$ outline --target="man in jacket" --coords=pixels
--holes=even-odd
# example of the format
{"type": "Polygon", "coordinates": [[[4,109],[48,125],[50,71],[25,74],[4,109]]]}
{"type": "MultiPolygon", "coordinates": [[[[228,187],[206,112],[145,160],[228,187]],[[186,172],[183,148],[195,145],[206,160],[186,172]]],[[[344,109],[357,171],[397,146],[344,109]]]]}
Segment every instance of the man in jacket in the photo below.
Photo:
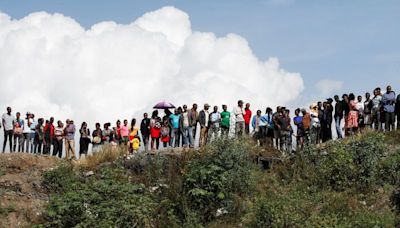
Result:
{"type": "Polygon", "coordinates": [[[44,134],[44,145],[43,154],[50,154],[51,146],[53,144],[54,136],[54,132],[55,128],[53,124],[54,123],[54,119],[52,116],[49,121],[46,124],[43,130],[44,134]]]}
{"type": "Polygon", "coordinates": [[[193,108],[188,111],[188,115],[190,116],[191,122],[190,124],[192,129],[192,132],[193,144],[196,138],[197,129],[197,125],[199,121],[199,112],[197,110],[198,107],[196,103],[194,103],[192,107],[193,108]]]}
{"type": "Polygon", "coordinates": [[[205,105],[204,103],[204,108],[199,114],[199,121],[201,129],[200,135],[199,146],[202,147],[207,143],[208,132],[209,124],[209,112],[208,110],[210,106],[206,103],[205,105]]]}
{"type": "Polygon", "coordinates": [[[336,101],[334,113],[335,124],[337,135],[337,136],[339,139],[343,138],[343,136],[341,128],[341,122],[343,118],[343,101],[340,101],[338,95],[335,95],[334,97],[335,103],[336,101]]]}
{"type": "Polygon", "coordinates": [[[150,118],[148,118],[148,114],[146,113],[144,113],[144,117],[140,125],[140,129],[142,136],[143,141],[145,150],[147,153],[148,149],[148,145],[150,134],[150,118]]]}
{"type": "Polygon", "coordinates": [[[396,96],[394,90],[393,92],[391,86],[387,86],[387,90],[385,94],[383,94],[382,98],[382,102],[381,100],[384,109],[385,121],[385,130],[388,131],[394,130],[395,122],[395,110],[396,96]]]}

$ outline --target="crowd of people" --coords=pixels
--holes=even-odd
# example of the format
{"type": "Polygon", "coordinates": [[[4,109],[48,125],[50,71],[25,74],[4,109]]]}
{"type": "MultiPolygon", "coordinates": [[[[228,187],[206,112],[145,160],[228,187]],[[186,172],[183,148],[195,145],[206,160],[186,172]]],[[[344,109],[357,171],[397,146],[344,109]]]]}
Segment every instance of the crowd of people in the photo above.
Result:
{"type": "MultiPolygon", "coordinates": [[[[305,145],[322,143],[333,139],[333,131],[335,131],[338,139],[360,133],[367,128],[382,131],[390,131],[395,129],[396,115],[397,117],[397,128],[400,128],[400,94],[397,98],[391,86],[387,86],[385,93],[382,94],[380,87],[375,89],[372,96],[369,92],[362,96],[356,96],[352,93],[342,95],[341,100],[337,94],[333,99],[329,98],[325,101],[312,104],[308,110],[297,108],[292,119],[290,110],[284,107],[277,107],[275,113],[269,106],[264,113],[259,110],[253,115],[249,104],[239,100],[236,107],[229,113],[227,105],[222,105],[222,112],[217,105],[210,110],[210,105],[205,103],[202,110],[198,111],[198,105],[194,103],[190,109],[185,105],[177,108],[172,112],[168,109],[164,109],[164,117],[159,117],[159,110],[154,110],[150,117],[145,113],[138,127],[135,119],[132,119],[129,126],[128,120],[118,120],[113,128],[110,123],[105,123],[102,129],[100,123],[95,123],[95,128],[91,133],[86,122],[82,123],[78,131],[80,135],[79,144],[79,155],[87,155],[91,143],[93,152],[97,151],[104,145],[123,146],[131,153],[138,152],[142,143],[145,151],[172,147],[195,148],[196,134],[199,134],[198,146],[202,147],[219,137],[238,137],[247,136],[262,146],[274,147],[287,154],[295,150],[292,142],[295,138],[297,149],[302,149],[305,145]],[[344,133],[342,129],[342,121],[344,121],[344,133]]],[[[24,119],[18,111],[14,117],[11,107],[7,107],[7,112],[2,115],[2,125],[4,132],[3,154],[8,142],[10,152],[24,152],[57,156],[62,158],[64,148],[66,159],[76,159],[75,150],[75,136],[77,129],[73,120],[67,119],[64,124],[60,119],[55,124],[53,116],[47,120],[41,118],[35,119],[35,114],[28,112],[24,119]]]]}

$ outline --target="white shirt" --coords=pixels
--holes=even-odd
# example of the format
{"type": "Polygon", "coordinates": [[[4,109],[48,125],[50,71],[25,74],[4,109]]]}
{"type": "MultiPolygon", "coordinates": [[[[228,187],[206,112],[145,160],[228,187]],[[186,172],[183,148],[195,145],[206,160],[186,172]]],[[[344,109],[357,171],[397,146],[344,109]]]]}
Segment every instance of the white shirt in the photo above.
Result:
{"type": "Polygon", "coordinates": [[[31,125],[33,122],[32,118],[28,118],[30,119],[25,119],[23,129],[23,133],[32,133],[31,125]]]}
{"type": "Polygon", "coordinates": [[[188,127],[189,125],[189,123],[188,112],[185,112],[182,114],[183,118],[183,127],[188,127]]]}
{"type": "Polygon", "coordinates": [[[13,114],[9,115],[6,113],[2,115],[2,122],[4,126],[3,126],[5,131],[13,130],[13,127],[15,120],[14,116],[12,115],[13,114]]]}
{"type": "Polygon", "coordinates": [[[373,107],[373,109],[376,110],[379,108],[382,98],[382,96],[380,95],[377,96],[372,99],[373,107]]]}
{"type": "Polygon", "coordinates": [[[364,111],[364,103],[362,102],[358,102],[356,105],[356,110],[357,108],[358,112],[362,114],[364,111]]]}
{"type": "Polygon", "coordinates": [[[236,118],[236,122],[244,122],[244,117],[243,115],[245,114],[244,109],[239,107],[240,106],[238,106],[234,108],[233,113],[234,114],[236,118]]]}

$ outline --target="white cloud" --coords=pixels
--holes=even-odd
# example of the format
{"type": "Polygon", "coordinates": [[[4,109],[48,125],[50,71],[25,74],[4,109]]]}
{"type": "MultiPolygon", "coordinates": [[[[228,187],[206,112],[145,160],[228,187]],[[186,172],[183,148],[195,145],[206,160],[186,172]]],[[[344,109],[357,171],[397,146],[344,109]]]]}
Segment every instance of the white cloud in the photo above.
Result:
{"type": "Polygon", "coordinates": [[[343,87],[343,83],[342,81],[334,80],[319,80],[315,85],[315,87],[319,92],[321,96],[330,96],[334,95],[332,93],[339,90],[343,87]]]}
{"type": "Polygon", "coordinates": [[[114,121],[119,118],[141,117],[141,111],[151,111],[151,107],[159,100],[168,100],[177,105],[207,102],[211,104],[219,104],[226,103],[232,107],[239,98],[252,103],[254,109],[291,102],[304,90],[303,81],[299,73],[288,72],[281,68],[277,58],[271,58],[266,61],[261,61],[255,56],[244,38],[234,34],[229,34],[223,37],[217,37],[212,33],[192,31],[188,14],[173,7],[165,7],[156,11],[147,13],[130,24],[122,25],[111,21],[99,23],[86,30],[73,19],[60,14],[49,14],[45,12],[33,13],[19,20],[11,20],[8,15],[0,13],[0,107],[12,106],[15,111],[31,111],[43,117],[54,116],[58,119],[73,118],[78,121],[114,121]]]}

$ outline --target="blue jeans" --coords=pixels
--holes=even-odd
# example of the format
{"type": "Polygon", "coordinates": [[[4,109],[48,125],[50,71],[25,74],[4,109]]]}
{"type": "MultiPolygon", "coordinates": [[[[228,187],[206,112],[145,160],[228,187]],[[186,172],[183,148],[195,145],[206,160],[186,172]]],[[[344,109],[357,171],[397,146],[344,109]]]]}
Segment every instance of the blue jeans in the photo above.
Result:
{"type": "Polygon", "coordinates": [[[341,123],[342,117],[335,117],[335,122],[337,134],[337,137],[340,138],[338,139],[343,138],[343,136],[341,128],[341,123]]]}
{"type": "Polygon", "coordinates": [[[193,147],[194,145],[193,140],[194,142],[193,138],[193,134],[192,136],[193,130],[191,126],[187,126],[189,127],[183,127],[183,145],[185,146],[190,145],[188,146],[193,147]]]}

